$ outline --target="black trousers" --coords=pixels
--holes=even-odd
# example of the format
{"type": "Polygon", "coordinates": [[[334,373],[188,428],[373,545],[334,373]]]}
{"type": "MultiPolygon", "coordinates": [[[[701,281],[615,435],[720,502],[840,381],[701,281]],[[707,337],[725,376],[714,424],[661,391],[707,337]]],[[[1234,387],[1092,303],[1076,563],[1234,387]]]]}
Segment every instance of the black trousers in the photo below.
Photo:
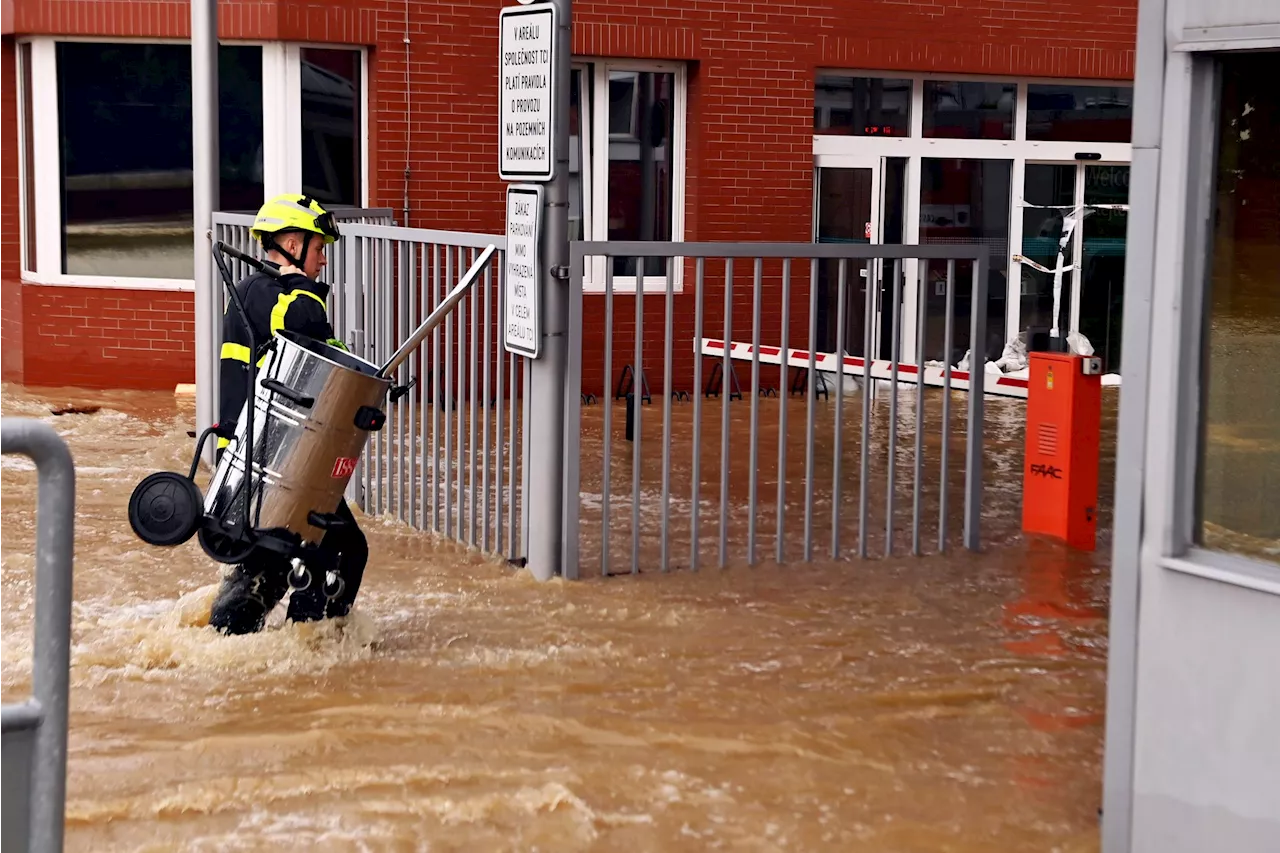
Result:
{"type": "MultiPolygon", "coordinates": [[[[261,630],[267,614],[278,604],[288,589],[287,576],[291,569],[289,561],[276,554],[260,552],[236,567],[223,581],[212,607],[210,624],[222,634],[248,634],[261,630]]],[[[332,559],[344,587],[340,595],[328,601],[323,594],[324,579],[322,571],[313,571],[311,584],[304,590],[297,591],[291,596],[287,617],[290,621],[303,622],[348,615],[357,595],[368,556],[367,542],[344,499],[337,509],[338,516],[345,522],[343,526],[327,530],[319,546],[332,559]]]]}

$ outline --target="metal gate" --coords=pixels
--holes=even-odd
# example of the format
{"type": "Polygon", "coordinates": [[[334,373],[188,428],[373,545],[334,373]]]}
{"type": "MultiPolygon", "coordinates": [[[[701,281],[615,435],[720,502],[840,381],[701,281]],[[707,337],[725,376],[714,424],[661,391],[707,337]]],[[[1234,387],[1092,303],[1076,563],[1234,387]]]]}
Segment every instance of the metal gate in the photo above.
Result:
{"type": "Polygon", "coordinates": [[[66,778],[75,506],[75,466],[65,443],[50,426],[40,421],[7,417],[0,421],[0,453],[26,455],[35,463],[38,474],[35,570],[35,633],[32,666],[33,696],[24,703],[5,705],[0,713],[3,749],[3,849],[53,853],[63,848],[66,778]]]}
{"type": "Polygon", "coordinates": [[[774,562],[811,561],[822,533],[827,556],[925,553],[927,538],[939,552],[952,546],[951,529],[961,525],[963,547],[978,550],[982,490],[983,378],[952,367],[956,345],[986,341],[986,311],[971,311],[967,328],[956,329],[957,295],[971,306],[987,306],[988,249],[967,245],[865,245],[746,243],[579,242],[571,246],[571,304],[566,433],[581,436],[578,452],[565,452],[565,529],[580,532],[565,543],[565,576],[614,573],[616,545],[629,550],[622,561],[633,574],[643,568],[701,567],[712,546],[722,568],[739,557],[749,565],[760,561],[759,542],[772,532],[774,562]],[[941,388],[925,388],[927,310],[916,311],[916,353],[901,353],[905,264],[917,264],[916,305],[931,304],[925,287],[942,289],[942,330],[941,388]],[[603,379],[584,386],[584,299],[603,301],[603,379]],[[866,355],[888,361],[888,380],[870,380],[870,394],[848,389],[861,413],[846,413],[847,377],[871,372],[866,355]],[[819,295],[834,292],[835,346],[819,352],[819,295]],[[704,409],[718,397],[718,454],[706,454],[704,409]],[[767,407],[776,413],[776,447],[762,447],[761,418],[767,407]],[[803,462],[793,462],[790,418],[802,417],[803,462]],[[925,461],[929,409],[935,411],[938,457],[925,461]],[[749,381],[740,380],[731,350],[750,351],[749,381]],[[792,321],[792,295],[807,299],[807,326],[792,321]],[[778,385],[762,386],[762,361],[777,363],[778,385]],[[850,340],[845,333],[856,312],[862,317],[862,340],[850,340]],[[953,443],[953,417],[964,417],[963,445],[953,443]],[[621,467],[631,489],[613,489],[614,470],[621,467]],[[662,305],[661,329],[649,331],[654,303],[662,305]],[[619,273],[627,274],[632,287],[620,293],[614,283],[619,273]],[[860,299],[849,296],[855,278],[867,283],[860,299]],[[661,377],[651,376],[646,359],[661,362],[661,377]],[[804,413],[790,412],[796,395],[803,398],[804,413]],[[886,403],[875,403],[877,385],[888,391],[886,403]],[[798,468],[804,472],[799,489],[789,479],[798,468]],[[682,306],[677,323],[676,290],[680,278],[682,306]],[[967,388],[963,404],[953,401],[957,387],[967,388]],[[822,434],[830,452],[819,454],[817,435],[822,434]],[[773,486],[773,500],[761,499],[765,483],[773,486]],[[704,357],[718,345],[720,357],[712,363],[704,357]],[[618,523],[616,503],[630,516],[618,523]],[[584,277],[596,292],[584,297],[584,277]],[[856,508],[844,500],[857,489],[856,508]],[[683,551],[672,541],[683,532],[683,551]],[[748,317],[749,331],[734,323],[748,317]]]}
{"type": "MultiPolygon", "coordinates": [[[[348,211],[322,279],[329,285],[328,310],[333,330],[356,355],[381,364],[445,296],[488,245],[497,248],[487,268],[445,322],[396,373],[397,385],[414,384],[404,397],[388,405],[386,426],[373,436],[348,489],[347,498],[369,515],[383,515],[520,564],[527,550],[527,509],[523,504],[527,426],[527,359],[505,353],[500,340],[506,241],[504,236],[398,227],[370,220],[378,211],[348,211]]],[[[253,216],[221,213],[214,215],[214,238],[254,255],[261,252],[248,233],[253,216]]],[[[213,341],[215,363],[221,343],[221,311],[213,341]]],[[[233,275],[247,275],[248,267],[233,265],[233,275]]],[[[216,395],[216,388],[197,391],[216,395]]]]}

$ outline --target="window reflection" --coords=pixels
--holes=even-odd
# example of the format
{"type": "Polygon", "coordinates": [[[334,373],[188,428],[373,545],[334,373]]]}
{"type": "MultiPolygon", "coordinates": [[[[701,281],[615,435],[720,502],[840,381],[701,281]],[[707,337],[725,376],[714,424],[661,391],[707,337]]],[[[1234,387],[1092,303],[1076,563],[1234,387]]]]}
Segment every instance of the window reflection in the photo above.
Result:
{"type": "MultiPolygon", "coordinates": [[[[672,143],[675,76],[672,72],[611,71],[609,75],[608,132],[608,221],[607,238],[612,241],[665,241],[671,239],[673,177],[672,143]]],[[[613,266],[614,275],[635,276],[638,269],[635,258],[614,258],[613,266]]],[[[653,258],[646,261],[644,275],[665,276],[669,261],[653,258]]]]}
{"type": "MultiPolygon", "coordinates": [[[[193,276],[191,57],[188,45],[85,43],[57,44],[58,97],[63,233],[63,271],[68,274],[188,279],[193,276]]],[[[228,200],[246,199],[258,205],[262,196],[262,80],[260,47],[221,47],[219,52],[220,190],[228,200]]]]}
{"type": "Polygon", "coordinates": [[[907,137],[910,132],[911,80],[836,76],[818,76],[815,86],[814,130],[820,133],[859,136],[907,137]]]}
{"type": "MultiPolygon", "coordinates": [[[[1008,239],[1012,162],[1005,160],[967,160],[926,158],[922,160],[920,239],[921,244],[979,244],[989,249],[987,319],[986,339],[975,348],[988,359],[999,359],[1004,345],[1008,255],[1008,239]]],[[[944,355],[946,304],[946,263],[929,264],[929,282],[927,288],[926,359],[948,359],[955,365],[970,347],[969,331],[973,262],[957,261],[956,269],[952,351],[944,355]]]]}
{"type": "Polygon", "coordinates": [[[1065,339],[1070,328],[1071,300],[1074,272],[1063,268],[1072,266],[1074,258],[1075,230],[1078,226],[1078,219],[1073,210],[1075,203],[1076,165],[1027,164],[1025,172],[1024,195],[1027,205],[1023,210],[1022,255],[1028,260],[1052,272],[1044,272],[1025,262],[1020,265],[1021,325],[1028,334],[1028,346],[1038,349],[1048,348],[1048,335],[1055,326],[1054,302],[1057,289],[1058,311],[1056,315],[1056,327],[1061,338],[1065,339]]]}
{"type": "Polygon", "coordinates": [[[585,232],[586,215],[585,210],[589,200],[588,175],[591,142],[590,123],[590,94],[586,73],[581,69],[573,69],[572,74],[569,113],[570,128],[569,177],[570,187],[569,240],[583,240],[588,238],[585,232]]]}
{"type": "Polygon", "coordinates": [[[1033,84],[1028,86],[1026,139],[1031,140],[1045,140],[1111,142],[1128,143],[1131,137],[1132,109],[1132,86],[1115,86],[1111,87],[1033,84]]]}
{"type": "Polygon", "coordinates": [[[360,52],[351,50],[303,48],[301,52],[301,139],[303,191],[323,204],[359,206],[362,201],[360,111],[360,52]]]}
{"type": "Polygon", "coordinates": [[[926,80],[924,86],[923,136],[929,138],[1012,139],[1017,85],[1013,83],[987,82],[961,82],[926,80]]]}
{"type": "Polygon", "coordinates": [[[1280,52],[1226,55],[1221,61],[1222,84],[1220,101],[1213,240],[1202,360],[1203,410],[1199,480],[1199,540],[1204,546],[1280,563],[1280,381],[1276,380],[1275,365],[1280,363],[1280,193],[1277,181],[1280,171],[1280,100],[1273,82],[1280,77],[1280,52]]]}

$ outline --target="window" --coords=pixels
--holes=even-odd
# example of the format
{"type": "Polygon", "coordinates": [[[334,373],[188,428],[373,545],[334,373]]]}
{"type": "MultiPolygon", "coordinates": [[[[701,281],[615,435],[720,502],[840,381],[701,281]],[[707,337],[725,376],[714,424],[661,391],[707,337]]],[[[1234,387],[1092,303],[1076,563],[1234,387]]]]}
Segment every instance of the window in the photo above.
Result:
{"type": "MultiPolygon", "coordinates": [[[[986,313],[989,334],[976,347],[1006,372],[1021,372],[1015,339],[1030,332],[1032,347],[1047,347],[1057,291],[1059,333],[1102,357],[1105,372],[1117,372],[1120,365],[1132,86],[1122,81],[1026,80],[820,68],[814,85],[815,239],[870,233],[874,242],[985,244],[991,250],[986,313]],[[835,211],[824,176],[855,163],[878,174],[870,223],[855,209],[835,211]],[[889,179],[899,160],[904,178],[889,179]],[[894,194],[895,180],[912,189],[894,194]]],[[[924,300],[927,359],[942,359],[946,264],[929,264],[924,300]]],[[[957,364],[968,349],[970,265],[960,263],[951,364],[957,364]]],[[[919,266],[904,265],[902,351],[915,357],[919,266]]]]}
{"type": "MultiPolygon", "coordinates": [[[[596,62],[574,68],[570,105],[571,137],[570,169],[571,177],[570,226],[575,239],[626,241],[680,241],[683,232],[685,75],[682,65],[630,62],[596,62]]],[[[645,290],[665,291],[669,260],[648,258],[642,271],[636,258],[611,258],[614,289],[634,290],[638,275],[642,275],[645,290]]],[[[587,265],[584,287],[596,291],[604,289],[605,260],[597,259],[587,265]]],[[[680,266],[672,271],[679,289],[680,266]]]]}
{"type": "MultiPolygon", "coordinates": [[[[185,279],[193,276],[191,89],[191,57],[188,45],[67,42],[57,44],[58,113],[61,136],[59,156],[62,209],[62,272],[75,275],[185,279]]],[[[261,198],[262,80],[260,47],[223,47],[219,51],[219,141],[222,192],[231,197],[261,198]]]]}
{"type": "Polygon", "coordinates": [[[359,205],[362,196],[360,110],[360,53],[349,50],[302,48],[301,55],[302,191],[313,196],[323,204],[359,205]]]}
{"type": "Polygon", "coordinates": [[[1129,142],[1131,137],[1132,109],[1132,87],[1126,86],[1100,87],[1094,86],[1030,84],[1027,93],[1026,139],[1033,140],[1086,141],[1095,142],[1129,142]]]}
{"type": "Polygon", "coordinates": [[[814,131],[820,133],[859,136],[878,136],[905,137],[910,134],[910,111],[912,95],[912,81],[908,79],[892,79],[827,75],[818,75],[815,88],[814,131]]]}
{"type": "Polygon", "coordinates": [[[1280,361],[1280,186],[1280,148],[1274,142],[1280,132],[1280,101],[1273,83],[1280,75],[1280,52],[1228,54],[1221,61],[1222,74],[1217,133],[1216,186],[1201,373],[1203,419],[1200,446],[1198,497],[1198,542],[1206,547],[1280,563],[1280,404],[1280,383],[1275,380],[1274,365],[1280,361]]]}
{"type": "Polygon", "coordinates": [[[1009,140],[1013,138],[1016,91],[1015,83],[993,82],[961,82],[926,80],[924,84],[924,103],[923,126],[924,138],[981,139],[1009,140]]]}
{"type": "MultiPolygon", "coordinates": [[[[20,114],[25,274],[34,282],[189,290],[193,273],[193,174],[190,44],[35,39],[20,46],[23,109],[20,114]]],[[[363,193],[362,50],[314,49],[277,43],[266,45],[220,44],[218,78],[219,209],[255,210],[268,194],[303,187],[330,204],[360,205],[363,193]],[[285,108],[300,118],[286,127],[264,122],[264,99],[275,109],[285,108]],[[304,129],[299,152],[298,124],[304,129]]]]}

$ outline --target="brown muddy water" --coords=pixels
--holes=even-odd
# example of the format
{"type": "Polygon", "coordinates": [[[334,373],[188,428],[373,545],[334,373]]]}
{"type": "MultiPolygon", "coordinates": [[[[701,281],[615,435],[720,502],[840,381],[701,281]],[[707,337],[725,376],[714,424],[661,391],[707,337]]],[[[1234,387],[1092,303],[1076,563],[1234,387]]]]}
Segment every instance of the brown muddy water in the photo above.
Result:
{"type": "MultiPolygon", "coordinates": [[[[785,565],[742,566],[749,529],[749,426],[732,448],[729,569],[719,569],[719,401],[704,403],[700,572],[688,572],[691,457],[672,458],[672,573],[652,572],[661,466],[661,406],[643,411],[642,574],[600,579],[601,406],[583,408],[583,581],[536,583],[527,574],[392,522],[358,514],[372,553],[357,607],[347,621],[284,625],[282,605],[256,637],[220,638],[205,625],[219,570],[193,542],[172,551],[145,546],[129,530],[125,505],[136,482],[155,469],[186,470],[194,405],[167,394],[2,389],[3,414],[45,419],[67,440],[78,466],[75,600],[67,816],[68,850],[577,850],[1096,851],[1105,668],[1108,538],[1090,555],[1016,535],[1021,433],[1014,402],[990,401],[984,552],[856,560],[857,434],[845,437],[851,489],[841,497],[841,559],[830,560],[832,430],[815,429],[815,553],[804,565],[804,444],[788,452],[785,565]],[[68,403],[102,407],[92,414],[50,415],[68,403]]],[[[4,702],[20,701],[30,690],[35,473],[25,458],[3,457],[0,531],[4,702]]],[[[613,409],[611,571],[629,571],[631,554],[630,459],[619,404],[613,409]]],[[[776,525],[777,399],[760,406],[758,559],[772,558],[776,525]]],[[[789,402],[788,442],[803,441],[804,403],[789,402]]],[[[899,505],[910,537],[910,461],[899,505]]],[[[1106,447],[1113,446],[1114,394],[1107,397],[1106,447]]],[[[954,538],[962,512],[958,478],[953,487],[954,538]]],[[[672,431],[693,428],[684,403],[672,431]]],[[[750,407],[734,402],[733,436],[750,407]]],[[[1111,464],[1103,462],[1103,495],[1111,491],[1111,464]]]]}

